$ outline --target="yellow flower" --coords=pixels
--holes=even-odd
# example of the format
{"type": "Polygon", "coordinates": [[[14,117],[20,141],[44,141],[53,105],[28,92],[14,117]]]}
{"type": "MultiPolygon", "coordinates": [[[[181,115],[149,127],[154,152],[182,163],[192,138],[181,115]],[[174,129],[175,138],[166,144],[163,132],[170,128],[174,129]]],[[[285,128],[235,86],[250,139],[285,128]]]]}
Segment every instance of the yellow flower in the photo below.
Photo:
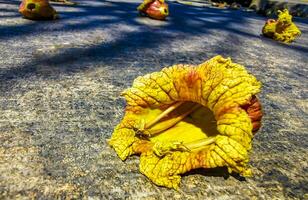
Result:
{"type": "Polygon", "coordinates": [[[246,177],[252,173],[247,165],[249,160],[248,153],[251,148],[251,142],[254,132],[259,128],[262,115],[261,106],[255,95],[260,92],[261,85],[253,75],[248,74],[244,67],[220,56],[217,56],[197,66],[185,65],[175,65],[150,74],[136,78],[132,87],[122,93],[126,100],[127,104],[124,117],[120,124],[116,127],[109,143],[115,150],[122,160],[133,154],[140,154],[140,171],[158,185],[177,189],[181,178],[180,175],[193,169],[204,168],[227,167],[229,172],[235,171],[246,177]]]}
{"type": "Polygon", "coordinates": [[[267,20],[262,30],[263,35],[265,36],[281,42],[290,43],[296,39],[297,37],[301,35],[301,31],[298,28],[292,21],[292,17],[289,13],[287,9],[286,9],[282,11],[278,10],[278,18],[277,20],[271,19],[267,20]]]}

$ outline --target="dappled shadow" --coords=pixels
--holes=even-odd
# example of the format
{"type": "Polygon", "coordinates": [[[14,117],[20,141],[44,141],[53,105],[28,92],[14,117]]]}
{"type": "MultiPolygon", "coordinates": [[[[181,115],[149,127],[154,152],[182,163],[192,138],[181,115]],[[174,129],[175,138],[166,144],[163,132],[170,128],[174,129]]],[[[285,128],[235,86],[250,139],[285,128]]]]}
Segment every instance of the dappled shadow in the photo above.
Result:
{"type": "MultiPolygon", "coordinates": [[[[0,0],[0,4],[15,5],[19,5],[20,3],[20,1],[12,0],[13,1],[5,0],[0,0]]],[[[1,12],[3,8],[0,8],[0,10],[1,12]]]]}
{"type": "MultiPolygon", "coordinates": [[[[15,18],[21,16],[18,14],[9,14],[7,15],[0,15],[0,19],[3,18],[7,19],[10,18],[15,18]]],[[[0,10],[0,12],[1,12],[1,11],[0,10]]]]}
{"type": "MultiPolygon", "coordinates": [[[[73,73],[82,70],[87,69],[87,63],[91,62],[95,62],[101,65],[109,65],[114,66],[114,59],[120,59],[115,67],[124,67],[127,62],[136,62],[141,66],[155,62],[160,59],[159,63],[171,64],[186,53],[178,52],[161,52],[161,46],[172,45],[173,42],[203,35],[221,35],[222,40],[215,44],[212,53],[204,52],[198,52],[203,59],[213,54],[221,54],[230,56],[236,54],[241,44],[239,37],[250,38],[258,38],[261,36],[253,34],[247,30],[238,27],[248,25],[247,19],[261,19],[258,16],[238,10],[217,9],[205,7],[189,6],[170,2],[169,5],[171,15],[166,22],[155,21],[147,18],[138,17],[136,9],[139,3],[96,0],[97,1],[79,1],[76,6],[57,5],[57,10],[59,10],[61,19],[54,21],[45,21],[4,25],[0,27],[0,40],[6,40],[21,37],[37,36],[38,37],[48,37],[49,32],[57,32],[60,34],[69,34],[76,31],[85,31],[97,29],[108,30],[112,30],[110,34],[112,39],[108,41],[100,42],[87,46],[63,48],[59,48],[56,53],[36,53],[34,49],[28,49],[33,52],[33,57],[28,62],[12,68],[5,68],[0,71],[0,90],[4,91],[16,81],[20,78],[24,78],[36,74],[47,78],[50,76],[56,77],[58,73],[73,73]],[[42,66],[52,69],[49,74],[41,74],[37,68],[42,66]],[[228,44],[231,40],[239,46],[223,46],[223,44],[228,44]],[[116,30],[122,26],[129,27],[127,31],[120,30],[116,30]],[[153,55],[153,53],[157,50],[157,55],[153,55]],[[79,67],[73,68],[77,63],[79,67]],[[154,62],[148,62],[150,58],[154,62]],[[221,31],[228,34],[221,34],[221,31]]],[[[17,5],[17,1],[13,1],[8,4],[17,5]]],[[[184,47],[178,46],[179,50],[184,47]]],[[[200,43],[206,43],[201,40],[200,43]]],[[[299,48],[300,51],[305,49],[299,48]]]]}
{"type": "MultiPolygon", "coordinates": [[[[61,24],[61,30],[64,31],[81,30],[103,26],[101,28],[108,28],[108,25],[116,23],[121,23],[126,22],[123,24],[138,26],[142,25],[138,19],[136,8],[139,4],[135,3],[117,2],[105,1],[98,1],[103,3],[98,6],[96,4],[92,5],[79,3],[81,4],[74,6],[73,5],[74,11],[66,11],[60,12],[61,20],[46,22],[44,25],[39,22],[31,25],[27,24],[21,24],[13,26],[9,25],[0,27],[0,39],[23,36],[21,35],[33,34],[34,29],[49,25],[61,24]],[[66,23],[73,19],[80,19],[79,23],[74,24],[66,23]],[[85,16],[89,19],[84,20],[85,16]],[[16,30],[25,30],[20,32],[16,30]],[[9,33],[4,32],[5,30],[9,33]]],[[[163,26],[162,28],[172,31],[178,31],[187,33],[189,35],[193,35],[197,33],[207,33],[209,29],[223,29],[235,33],[253,37],[253,35],[243,31],[240,31],[230,25],[233,23],[242,23],[245,21],[245,17],[250,17],[248,13],[239,11],[223,10],[217,9],[183,5],[170,3],[170,12],[175,14],[170,16],[165,24],[161,23],[163,26]]],[[[61,5],[59,7],[71,7],[73,6],[61,5]]],[[[53,28],[52,31],[57,31],[57,28],[53,28]]],[[[41,30],[43,34],[47,30],[41,30]]]]}

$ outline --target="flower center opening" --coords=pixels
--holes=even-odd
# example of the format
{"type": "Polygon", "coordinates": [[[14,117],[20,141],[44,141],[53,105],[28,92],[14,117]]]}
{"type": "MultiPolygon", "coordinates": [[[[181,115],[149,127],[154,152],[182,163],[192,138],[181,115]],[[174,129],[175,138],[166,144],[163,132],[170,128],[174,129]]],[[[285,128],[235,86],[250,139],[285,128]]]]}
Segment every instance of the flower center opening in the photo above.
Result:
{"type": "Polygon", "coordinates": [[[197,103],[191,102],[177,102],[166,108],[162,109],[150,109],[144,117],[143,119],[148,119],[144,124],[144,128],[139,131],[151,141],[151,142],[156,143],[166,143],[173,144],[179,148],[177,149],[185,149],[189,151],[196,151],[204,148],[211,143],[215,142],[215,136],[220,134],[217,130],[217,126],[215,118],[211,110],[197,103]]]}
{"type": "Polygon", "coordinates": [[[27,5],[27,9],[31,10],[30,11],[34,10],[36,6],[35,5],[34,3],[28,3],[27,5]]]}

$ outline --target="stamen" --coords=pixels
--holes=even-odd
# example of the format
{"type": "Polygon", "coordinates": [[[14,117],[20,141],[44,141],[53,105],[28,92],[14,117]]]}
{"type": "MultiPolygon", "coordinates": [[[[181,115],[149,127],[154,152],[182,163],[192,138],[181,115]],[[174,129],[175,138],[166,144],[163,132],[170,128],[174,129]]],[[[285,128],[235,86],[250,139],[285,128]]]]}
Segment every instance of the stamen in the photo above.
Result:
{"type": "Polygon", "coordinates": [[[177,151],[190,152],[197,149],[204,148],[206,146],[215,142],[215,138],[213,137],[209,137],[211,138],[207,138],[194,141],[189,143],[177,142],[169,142],[165,143],[161,142],[156,142],[153,147],[154,152],[157,156],[161,157],[172,151],[177,151]]]}
{"type": "Polygon", "coordinates": [[[151,128],[154,125],[164,117],[177,108],[185,102],[179,102],[175,103],[175,104],[171,106],[159,115],[151,122],[145,125],[145,129],[151,128]]]}
{"type": "Polygon", "coordinates": [[[206,146],[211,144],[215,142],[216,141],[215,137],[211,137],[207,138],[198,140],[188,143],[184,143],[183,145],[187,148],[191,150],[206,146]]]}
{"type": "MultiPolygon", "coordinates": [[[[182,120],[183,119],[188,115],[195,111],[196,110],[202,106],[200,104],[196,104],[190,109],[180,115],[176,117],[171,119],[169,122],[164,124],[164,126],[161,125],[163,124],[159,124],[162,126],[158,129],[150,130],[149,131],[151,135],[152,136],[168,129],[172,127],[182,120]]],[[[159,120],[155,119],[155,123],[151,123],[151,126],[155,125],[159,120]]],[[[162,118],[164,118],[159,115],[160,119],[162,118]]],[[[167,111],[169,109],[168,107],[167,111]]],[[[183,103],[182,101],[181,104],[183,103]]],[[[178,104],[177,107],[179,106],[178,104]]],[[[169,113],[172,111],[168,112],[169,113]]],[[[145,126],[148,127],[150,126],[145,126]]],[[[174,110],[173,108],[172,110],[174,110]]]]}

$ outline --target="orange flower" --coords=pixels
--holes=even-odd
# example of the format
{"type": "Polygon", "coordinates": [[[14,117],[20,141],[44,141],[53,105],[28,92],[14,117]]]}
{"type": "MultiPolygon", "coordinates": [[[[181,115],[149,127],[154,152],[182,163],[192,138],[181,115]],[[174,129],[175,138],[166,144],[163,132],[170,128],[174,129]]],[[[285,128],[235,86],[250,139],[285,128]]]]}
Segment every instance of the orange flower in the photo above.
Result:
{"type": "Polygon", "coordinates": [[[165,0],[144,0],[144,1],[137,9],[140,13],[144,14],[154,19],[163,20],[169,15],[169,11],[168,6],[164,1],[165,0]]]}
{"type": "Polygon", "coordinates": [[[48,0],[22,0],[22,3],[20,4],[19,11],[24,17],[29,19],[36,20],[52,19],[56,19],[58,16],[54,8],[49,4],[48,0]]]}
{"type": "Polygon", "coordinates": [[[159,72],[155,72],[135,79],[133,86],[122,93],[127,101],[127,105],[124,118],[114,131],[109,143],[116,151],[119,157],[123,160],[133,154],[140,154],[140,171],[158,185],[176,189],[180,181],[179,175],[196,168],[204,168],[227,167],[230,172],[234,171],[244,176],[249,176],[251,172],[247,165],[249,160],[248,153],[251,148],[251,141],[253,137],[253,133],[259,129],[262,115],[261,106],[255,95],[260,91],[261,85],[254,76],[248,74],[244,67],[238,64],[232,63],[231,59],[225,59],[220,56],[216,56],[208,61],[197,66],[185,65],[176,65],[166,68],[159,72]]]}

